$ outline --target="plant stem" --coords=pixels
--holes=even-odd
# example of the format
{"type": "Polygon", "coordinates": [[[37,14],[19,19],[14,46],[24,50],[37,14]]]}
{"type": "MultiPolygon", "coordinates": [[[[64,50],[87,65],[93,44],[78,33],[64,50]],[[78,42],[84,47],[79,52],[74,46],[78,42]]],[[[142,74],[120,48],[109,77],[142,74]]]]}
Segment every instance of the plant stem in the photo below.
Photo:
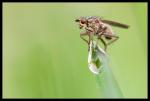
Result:
{"type": "MultiPolygon", "coordinates": [[[[95,52],[94,56],[96,53],[97,58],[99,59],[101,63],[100,67],[96,67],[99,69],[99,73],[97,74],[95,74],[96,80],[99,87],[101,93],[101,97],[106,98],[123,98],[123,95],[116,80],[115,79],[115,78],[112,72],[109,67],[109,63],[107,54],[96,44],[97,43],[93,41],[90,46],[91,50],[95,50],[92,52],[95,52]]],[[[100,66],[98,65],[96,64],[96,66],[100,66]]]]}

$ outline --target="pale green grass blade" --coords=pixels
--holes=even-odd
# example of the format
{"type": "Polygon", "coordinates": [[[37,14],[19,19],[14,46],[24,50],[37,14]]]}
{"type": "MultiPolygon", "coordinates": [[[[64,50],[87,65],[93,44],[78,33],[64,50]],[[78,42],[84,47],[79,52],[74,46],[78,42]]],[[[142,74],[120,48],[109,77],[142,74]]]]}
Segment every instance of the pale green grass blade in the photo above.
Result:
{"type": "Polygon", "coordinates": [[[92,42],[91,40],[89,55],[88,61],[89,59],[89,64],[90,68],[95,68],[93,69],[89,69],[94,73],[95,73],[96,80],[98,85],[100,89],[101,97],[104,98],[122,98],[123,96],[118,84],[117,83],[114,76],[113,75],[112,71],[110,70],[109,61],[107,54],[107,53],[104,52],[103,49],[100,48],[96,42],[92,42]],[[95,64],[93,65],[91,67],[91,64],[95,64]],[[95,62],[98,61],[100,62],[95,62]]]}

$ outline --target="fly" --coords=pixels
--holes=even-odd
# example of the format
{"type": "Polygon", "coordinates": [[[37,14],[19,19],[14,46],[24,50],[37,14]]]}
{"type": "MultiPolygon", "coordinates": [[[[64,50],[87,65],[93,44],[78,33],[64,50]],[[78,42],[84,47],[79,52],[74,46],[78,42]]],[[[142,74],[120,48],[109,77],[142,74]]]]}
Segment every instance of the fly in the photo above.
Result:
{"type": "Polygon", "coordinates": [[[97,43],[99,39],[100,41],[101,39],[101,41],[104,45],[104,50],[106,51],[108,45],[109,45],[114,42],[119,38],[113,31],[111,27],[111,25],[114,26],[127,29],[128,27],[129,29],[129,26],[125,24],[120,23],[115,21],[106,20],[102,19],[101,18],[96,16],[91,16],[93,17],[81,17],[75,20],[77,23],[78,21],[79,27],[80,29],[84,28],[85,30],[85,32],[81,32],[80,35],[81,38],[87,43],[88,43],[88,47],[89,45],[91,40],[93,40],[93,37],[96,36],[97,36],[97,43]],[[84,38],[82,37],[84,36],[89,36],[89,40],[87,40],[84,38]],[[110,40],[110,41],[106,43],[107,42],[103,39],[105,38],[106,40],[110,40]]]}

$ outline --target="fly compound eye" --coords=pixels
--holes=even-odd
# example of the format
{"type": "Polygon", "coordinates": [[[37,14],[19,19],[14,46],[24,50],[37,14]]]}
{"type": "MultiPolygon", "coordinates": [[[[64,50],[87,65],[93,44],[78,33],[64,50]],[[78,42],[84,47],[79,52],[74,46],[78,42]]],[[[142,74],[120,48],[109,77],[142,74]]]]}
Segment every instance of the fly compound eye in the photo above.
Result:
{"type": "Polygon", "coordinates": [[[85,21],[81,20],[81,24],[85,24],[85,21]]]}

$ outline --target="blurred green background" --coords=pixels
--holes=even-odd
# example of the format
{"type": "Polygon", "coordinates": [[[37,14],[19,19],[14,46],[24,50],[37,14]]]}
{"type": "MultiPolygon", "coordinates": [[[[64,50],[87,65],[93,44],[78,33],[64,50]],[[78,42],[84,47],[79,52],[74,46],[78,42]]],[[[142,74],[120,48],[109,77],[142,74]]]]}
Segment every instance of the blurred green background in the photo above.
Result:
{"type": "Polygon", "coordinates": [[[101,93],[98,88],[95,78],[94,74],[89,70],[87,61],[88,53],[86,44],[79,36],[80,31],[77,24],[73,21],[80,16],[100,16],[106,19],[112,20],[124,23],[130,25],[129,30],[113,27],[114,31],[120,38],[115,43],[108,47],[108,52],[110,59],[111,63],[110,67],[120,87],[125,98],[147,98],[147,3],[3,3],[3,98],[99,98],[101,93]]]}

